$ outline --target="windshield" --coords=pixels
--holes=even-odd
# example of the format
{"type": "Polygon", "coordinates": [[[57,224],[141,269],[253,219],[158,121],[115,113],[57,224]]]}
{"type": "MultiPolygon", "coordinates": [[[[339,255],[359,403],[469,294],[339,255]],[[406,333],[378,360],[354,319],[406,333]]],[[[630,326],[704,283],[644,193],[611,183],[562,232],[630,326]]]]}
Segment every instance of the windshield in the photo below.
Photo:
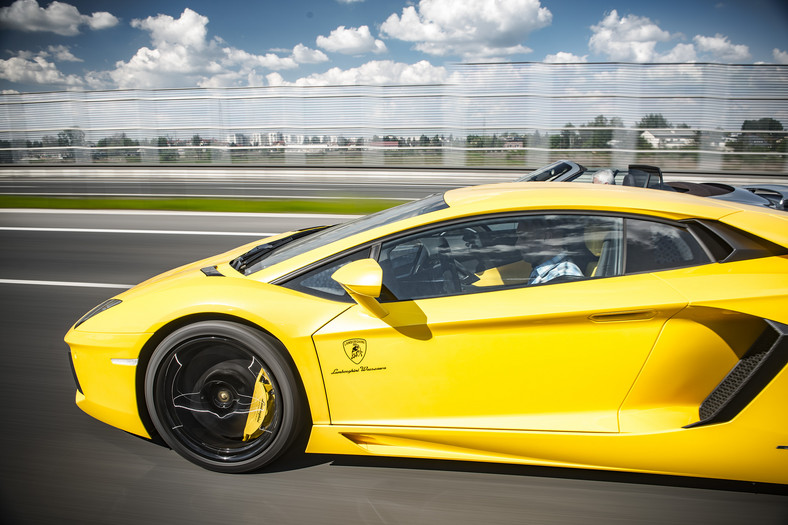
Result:
{"type": "Polygon", "coordinates": [[[341,239],[381,226],[412,217],[443,209],[448,207],[441,194],[435,194],[425,198],[388,209],[331,227],[320,230],[313,234],[296,239],[269,252],[263,259],[244,269],[243,274],[248,275],[266,268],[290,258],[341,239]]]}

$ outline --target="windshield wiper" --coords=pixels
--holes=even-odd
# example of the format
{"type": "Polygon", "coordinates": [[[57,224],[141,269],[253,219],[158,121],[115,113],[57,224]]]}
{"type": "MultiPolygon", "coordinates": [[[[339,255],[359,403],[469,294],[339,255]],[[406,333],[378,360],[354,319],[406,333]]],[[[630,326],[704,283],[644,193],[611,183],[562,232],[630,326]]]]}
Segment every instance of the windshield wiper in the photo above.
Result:
{"type": "Polygon", "coordinates": [[[259,245],[230,262],[231,267],[243,274],[250,267],[254,265],[263,259],[276,249],[295,240],[306,236],[328,227],[329,226],[319,226],[321,227],[310,228],[299,230],[293,234],[277,240],[259,245]]]}

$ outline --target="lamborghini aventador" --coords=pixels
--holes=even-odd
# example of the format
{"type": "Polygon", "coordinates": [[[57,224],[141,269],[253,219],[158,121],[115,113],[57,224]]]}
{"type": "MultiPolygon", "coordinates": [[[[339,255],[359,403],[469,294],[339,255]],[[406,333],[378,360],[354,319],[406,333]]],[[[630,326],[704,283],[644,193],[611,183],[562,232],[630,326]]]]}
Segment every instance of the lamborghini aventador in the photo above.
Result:
{"type": "Polygon", "coordinates": [[[162,274],[105,301],[78,320],[66,336],[77,387],[76,404],[89,415],[133,434],[162,441],[194,464],[221,472],[246,472],[270,464],[302,437],[308,437],[307,452],[436,458],[619,470],[788,484],[788,214],[766,208],[641,188],[545,182],[541,184],[512,183],[456,189],[341,224],[280,234],[162,274]]]}

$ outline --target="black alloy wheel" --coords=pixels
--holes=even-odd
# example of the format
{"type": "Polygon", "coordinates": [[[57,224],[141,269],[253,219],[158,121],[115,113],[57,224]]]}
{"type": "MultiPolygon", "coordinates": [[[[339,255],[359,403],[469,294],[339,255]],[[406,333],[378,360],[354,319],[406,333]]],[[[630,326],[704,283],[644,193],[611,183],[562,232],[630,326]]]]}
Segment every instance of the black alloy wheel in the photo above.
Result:
{"type": "Polygon", "coordinates": [[[205,321],[186,326],[167,336],[154,351],[145,377],[145,394],[147,407],[157,431],[167,444],[186,459],[209,470],[228,473],[238,473],[256,470],[274,461],[297,439],[303,428],[307,409],[292,366],[281,343],[264,333],[246,326],[224,321],[205,321]]]}

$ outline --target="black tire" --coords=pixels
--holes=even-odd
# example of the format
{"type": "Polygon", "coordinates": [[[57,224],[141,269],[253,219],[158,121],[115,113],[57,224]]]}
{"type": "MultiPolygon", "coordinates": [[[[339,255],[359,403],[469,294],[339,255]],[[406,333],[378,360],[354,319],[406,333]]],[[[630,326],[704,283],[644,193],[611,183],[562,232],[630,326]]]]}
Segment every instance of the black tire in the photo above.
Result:
{"type": "Polygon", "coordinates": [[[227,473],[242,473],[256,470],[274,461],[296,441],[303,430],[308,411],[302,392],[284,348],[279,341],[262,332],[246,326],[224,321],[205,321],[186,326],[173,332],[160,343],[152,355],[145,377],[145,400],[154,426],[166,443],[184,458],[206,469],[227,473]],[[257,385],[258,395],[253,397],[257,385]]]}

